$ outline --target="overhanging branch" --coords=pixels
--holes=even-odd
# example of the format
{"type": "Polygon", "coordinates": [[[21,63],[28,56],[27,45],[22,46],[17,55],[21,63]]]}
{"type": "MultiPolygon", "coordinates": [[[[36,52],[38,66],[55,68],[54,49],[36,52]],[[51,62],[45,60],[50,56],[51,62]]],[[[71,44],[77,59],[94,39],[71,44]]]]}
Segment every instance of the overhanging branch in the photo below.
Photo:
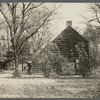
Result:
{"type": "Polygon", "coordinates": [[[40,28],[44,25],[47,20],[53,13],[58,7],[56,8],[51,12],[50,12],[44,20],[42,24],[31,34],[23,40],[21,44],[20,44],[18,49],[20,52],[21,47],[24,43],[24,42],[34,35],[35,34],[37,33],[40,28]]]}

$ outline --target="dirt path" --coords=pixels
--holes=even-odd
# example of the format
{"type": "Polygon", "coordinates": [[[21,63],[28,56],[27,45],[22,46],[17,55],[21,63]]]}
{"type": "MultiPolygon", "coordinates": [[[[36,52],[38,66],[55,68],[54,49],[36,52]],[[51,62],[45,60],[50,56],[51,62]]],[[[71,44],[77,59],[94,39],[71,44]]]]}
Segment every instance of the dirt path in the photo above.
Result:
{"type": "Polygon", "coordinates": [[[92,98],[95,94],[96,91],[95,91],[97,87],[96,87],[100,81],[100,80],[96,78],[96,79],[91,78],[89,79],[85,79],[74,77],[68,78],[68,77],[65,79],[47,79],[43,77],[38,78],[34,78],[31,76],[30,78],[26,78],[26,76],[24,77],[23,75],[22,79],[15,79],[11,78],[12,74],[11,72],[3,72],[5,73],[0,73],[0,98],[60,98],[58,97],[65,98],[79,98],[90,97],[92,98]]]}

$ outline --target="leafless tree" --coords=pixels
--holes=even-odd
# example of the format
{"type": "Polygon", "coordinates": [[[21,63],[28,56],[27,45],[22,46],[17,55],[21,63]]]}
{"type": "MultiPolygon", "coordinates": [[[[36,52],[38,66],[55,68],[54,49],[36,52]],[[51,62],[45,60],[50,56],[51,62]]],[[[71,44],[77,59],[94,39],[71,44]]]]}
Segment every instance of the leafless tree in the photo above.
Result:
{"type": "Polygon", "coordinates": [[[82,16],[85,20],[86,18],[86,23],[87,27],[86,30],[83,35],[89,40],[90,46],[90,50],[92,50],[92,54],[94,61],[96,61],[97,63],[98,59],[98,44],[100,44],[99,40],[100,38],[100,3],[90,3],[92,4],[88,4],[88,10],[91,15],[91,17],[89,16],[90,17],[82,16]]]}
{"type": "Polygon", "coordinates": [[[55,11],[58,7],[54,6],[53,9],[49,10],[50,9],[45,9],[45,11],[43,11],[45,7],[44,5],[43,7],[44,3],[26,3],[22,2],[24,3],[4,3],[0,4],[0,11],[3,16],[4,20],[6,23],[9,29],[9,31],[11,39],[12,46],[14,53],[15,69],[15,77],[18,77],[19,76],[18,65],[18,61],[20,53],[21,50],[23,45],[27,40],[33,36],[38,33],[38,32],[45,24],[46,23],[50,20],[50,18],[55,11]]]}
{"type": "Polygon", "coordinates": [[[100,3],[91,3],[89,4],[88,5],[88,11],[91,15],[91,17],[87,17],[82,15],[82,16],[87,22],[85,23],[89,22],[87,23],[94,22],[98,22],[96,23],[100,24],[100,3]]]}

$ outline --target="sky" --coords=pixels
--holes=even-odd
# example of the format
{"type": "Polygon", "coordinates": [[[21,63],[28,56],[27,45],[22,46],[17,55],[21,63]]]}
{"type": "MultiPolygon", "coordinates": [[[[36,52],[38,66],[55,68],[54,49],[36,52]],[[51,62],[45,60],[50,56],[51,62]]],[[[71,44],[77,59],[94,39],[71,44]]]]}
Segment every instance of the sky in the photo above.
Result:
{"type": "Polygon", "coordinates": [[[86,3],[58,3],[58,5],[61,4],[61,5],[57,10],[57,15],[58,19],[54,21],[55,25],[55,28],[56,32],[60,32],[64,29],[66,28],[66,21],[72,21],[72,27],[77,29],[77,31],[81,30],[81,32],[83,32],[86,26],[84,22],[86,21],[81,15],[88,17],[92,15],[89,13],[88,4],[86,3]]]}
{"type": "MultiPolygon", "coordinates": [[[[53,21],[52,20],[52,25],[51,30],[53,30],[54,35],[58,34],[66,28],[66,22],[68,21],[72,21],[72,27],[76,29],[78,32],[79,30],[81,35],[84,30],[86,26],[84,23],[84,21],[87,21],[80,15],[87,16],[85,17],[89,16],[87,17],[91,16],[91,15],[88,10],[88,4],[86,3],[45,3],[49,8],[51,7],[52,9],[51,5],[52,7],[52,4],[62,5],[57,9],[56,13],[57,11],[57,13],[53,21]]],[[[0,17],[1,18],[2,18],[1,14],[0,17]]]]}

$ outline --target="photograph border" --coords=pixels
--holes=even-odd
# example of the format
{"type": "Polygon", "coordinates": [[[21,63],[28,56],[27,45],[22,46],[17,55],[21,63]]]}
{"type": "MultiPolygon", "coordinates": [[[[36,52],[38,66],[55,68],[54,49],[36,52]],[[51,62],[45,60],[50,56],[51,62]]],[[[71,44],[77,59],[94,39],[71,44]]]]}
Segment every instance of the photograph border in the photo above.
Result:
{"type": "MultiPolygon", "coordinates": [[[[53,3],[51,2],[56,3],[58,3],[56,2],[61,3],[99,3],[100,1],[100,0],[0,0],[0,3],[13,2],[44,2],[53,3]]],[[[0,100],[73,100],[71,99],[76,100],[100,100],[99,98],[0,98],[0,100]]]]}
{"type": "Polygon", "coordinates": [[[91,3],[96,2],[94,3],[99,2],[100,2],[100,0],[0,0],[1,4],[3,2],[57,2],[61,3],[59,2],[64,3],[68,2],[71,3],[88,3],[89,1],[89,3],[93,2],[91,3]]]}

